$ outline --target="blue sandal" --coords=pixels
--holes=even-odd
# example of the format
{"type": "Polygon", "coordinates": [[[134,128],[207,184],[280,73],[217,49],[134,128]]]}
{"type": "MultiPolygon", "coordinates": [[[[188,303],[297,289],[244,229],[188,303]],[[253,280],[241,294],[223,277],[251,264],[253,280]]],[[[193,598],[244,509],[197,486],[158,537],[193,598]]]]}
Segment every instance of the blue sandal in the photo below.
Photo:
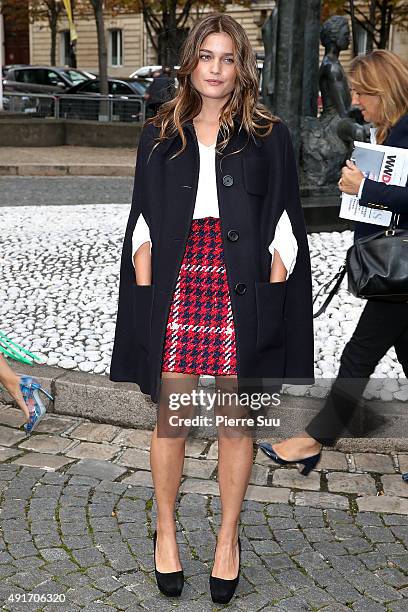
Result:
{"type": "Polygon", "coordinates": [[[29,422],[24,424],[24,429],[27,433],[31,433],[42,419],[46,412],[46,408],[41,400],[39,393],[40,391],[52,401],[53,397],[46,391],[36,379],[30,376],[20,376],[20,388],[24,399],[29,409],[30,417],[29,422]]]}

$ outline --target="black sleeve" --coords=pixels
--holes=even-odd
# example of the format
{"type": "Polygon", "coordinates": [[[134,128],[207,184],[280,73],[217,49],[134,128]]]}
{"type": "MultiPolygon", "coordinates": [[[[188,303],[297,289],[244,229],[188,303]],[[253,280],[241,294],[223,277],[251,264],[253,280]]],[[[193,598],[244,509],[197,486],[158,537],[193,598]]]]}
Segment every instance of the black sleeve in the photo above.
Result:
{"type": "Polygon", "coordinates": [[[304,382],[307,378],[309,383],[314,381],[314,348],[311,271],[310,258],[306,228],[300,197],[297,171],[293,147],[289,131],[285,125],[281,123],[284,151],[284,163],[283,190],[284,206],[289,217],[294,235],[298,244],[298,252],[295,266],[287,281],[284,315],[285,319],[286,351],[285,382],[304,382]]]}

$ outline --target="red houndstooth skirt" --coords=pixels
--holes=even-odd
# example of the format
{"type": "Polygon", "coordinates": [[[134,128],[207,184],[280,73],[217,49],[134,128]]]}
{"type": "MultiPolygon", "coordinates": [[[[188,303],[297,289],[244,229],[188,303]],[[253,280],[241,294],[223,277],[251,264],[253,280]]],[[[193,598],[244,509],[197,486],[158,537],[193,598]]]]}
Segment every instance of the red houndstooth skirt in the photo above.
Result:
{"type": "Polygon", "coordinates": [[[214,375],[236,375],[236,348],[234,324],[226,272],[219,218],[206,217],[199,219],[193,219],[168,318],[164,346],[162,371],[214,375]]]}

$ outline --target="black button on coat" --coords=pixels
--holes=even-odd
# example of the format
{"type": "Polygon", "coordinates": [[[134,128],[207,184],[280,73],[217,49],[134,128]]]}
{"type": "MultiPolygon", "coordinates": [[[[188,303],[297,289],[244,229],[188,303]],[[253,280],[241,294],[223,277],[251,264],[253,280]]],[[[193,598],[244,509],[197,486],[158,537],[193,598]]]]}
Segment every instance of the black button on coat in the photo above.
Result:
{"type": "MultiPolygon", "coordinates": [[[[225,261],[236,335],[238,392],[267,389],[266,379],[283,379],[287,382],[300,379],[313,380],[314,368],[311,277],[309,253],[303,213],[299,197],[297,173],[289,131],[283,123],[275,124],[271,133],[267,138],[252,137],[234,121],[235,130],[222,154],[216,153],[216,180],[225,261]],[[278,283],[269,283],[271,256],[268,247],[273,239],[277,223],[284,210],[287,211],[298,246],[296,265],[288,280],[278,283]],[[238,241],[227,239],[231,227],[240,236],[238,241]]],[[[167,319],[193,216],[199,175],[199,153],[194,125],[191,120],[183,125],[187,141],[186,150],[174,159],[169,158],[182,147],[178,134],[152,149],[159,130],[150,124],[143,128],[138,149],[132,204],[124,239],[121,263],[118,311],[110,375],[112,381],[136,382],[142,391],[158,402],[160,394],[162,361],[167,319]],[[138,217],[142,213],[149,227],[152,244],[152,285],[136,286],[132,255],[132,236],[138,217]]]]}

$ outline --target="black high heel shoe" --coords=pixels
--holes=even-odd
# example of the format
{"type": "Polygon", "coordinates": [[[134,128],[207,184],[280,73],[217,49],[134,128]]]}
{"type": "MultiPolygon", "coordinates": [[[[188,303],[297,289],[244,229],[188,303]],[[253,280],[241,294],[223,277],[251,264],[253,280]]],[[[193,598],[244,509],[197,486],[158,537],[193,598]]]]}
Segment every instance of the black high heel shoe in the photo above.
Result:
{"type": "Polygon", "coordinates": [[[180,596],[184,585],[184,575],[183,570],[174,572],[170,572],[164,573],[157,571],[156,566],[156,560],[155,556],[157,537],[157,531],[155,531],[153,540],[154,546],[154,555],[155,575],[157,584],[160,591],[165,595],[169,597],[175,597],[180,596]]]}
{"type": "Polygon", "coordinates": [[[232,598],[234,594],[239,581],[240,572],[241,554],[241,542],[238,536],[239,558],[239,567],[237,577],[233,579],[223,579],[211,576],[210,574],[210,590],[213,603],[225,604],[229,603],[232,598]]]}
{"type": "Polygon", "coordinates": [[[280,457],[269,443],[260,443],[259,446],[264,453],[277,464],[282,465],[301,464],[303,467],[300,472],[302,475],[306,476],[316,467],[319,462],[321,458],[321,451],[315,455],[307,458],[294,460],[293,461],[285,460],[280,457]]]}

